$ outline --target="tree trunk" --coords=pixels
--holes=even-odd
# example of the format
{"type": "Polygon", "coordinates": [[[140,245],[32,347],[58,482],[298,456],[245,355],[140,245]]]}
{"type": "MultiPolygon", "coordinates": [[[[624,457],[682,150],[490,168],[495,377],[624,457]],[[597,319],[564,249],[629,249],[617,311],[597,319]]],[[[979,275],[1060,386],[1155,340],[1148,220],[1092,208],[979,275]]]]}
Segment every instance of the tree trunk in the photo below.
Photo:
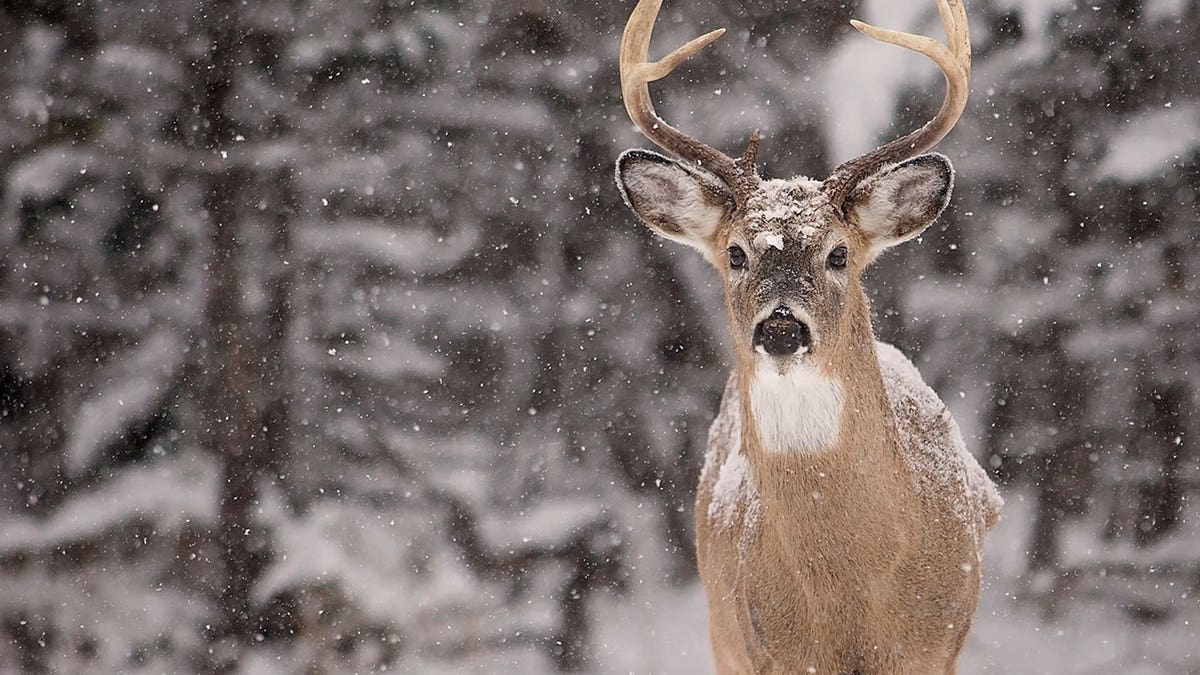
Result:
{"type": "Polygon", "coordinates": [[[204,205],[207,216],[209,244],[208,289],[202,321],[207,330],[206,349],[202,351],[205,399],[200,403],[204,444],[223,461],[217,528],[223,571],[221,588],[216,590],[219,618],[209,638],[231,642],[230,649],[215,649],[212,670],[228,670],[242,645],[250,644],[257,629],[251,593],[270,556],[265,533],[253,522],[265,452],[258,367],[265,362],[256,324],[244,311],[245,279],[239,248],[244,243],[240,228],[253,177],[249,169],[225,163],[238,132],[226,109],[233,96],[237,62],[244,38],[236,0],[216,0],[209,8],[208,19],[212,27],[207,51],[191,63],[194,87],[198,94],[196,135],[192,145],[200,152],[205,184],[204,205]]]}

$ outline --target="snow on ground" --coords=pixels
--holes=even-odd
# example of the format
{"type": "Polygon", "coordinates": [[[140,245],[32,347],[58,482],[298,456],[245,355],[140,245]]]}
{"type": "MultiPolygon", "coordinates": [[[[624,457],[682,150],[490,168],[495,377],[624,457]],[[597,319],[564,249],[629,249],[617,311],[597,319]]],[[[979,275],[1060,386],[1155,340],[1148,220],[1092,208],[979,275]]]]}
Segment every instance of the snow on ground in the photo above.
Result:
{"type": "Polygon", "coordinates": [[[649,592],[637,592],[640,603],[635,606],[612,596],[604,596],[597,604],[596,616],[599,626],[595,647],[596,673],[603,675],[626,675],[632,673],[653,673],[663,675],[705,675],[714,672],[708,638],[707,609],[703,589],[698,581],[678,589],[662,584],[649,592]]]}
{"type": "MultiPolygon", "coordinates": [[[[1174,603],[1183,612],[1156,623],[1136,623],[1123,608],[1080,587],[1059,616],[1047,616],[1044,603],[1028,590],[1033,583],[1025,570],[1025,545],[1032,523],[1033,503],[1023,492],[1008,492],[1003,520],[988,538],[984,561],[985,582],[974,627],[959,663],[959,672],[984,674],[1053,673],[1060,675],[1107,673],[1162,675],[1194,671],[1200,661],[1200,604],[1174,603]]],[[[601,675],[650,674],[660,675],[708,675],[714,672],[709,647],[705,596],[699,581],[676,587],[654,576],[663,559],[652,551],[644,551],[632,583],[639,587],[629,595],[602,593],[595,602],[592,667],[584,671],[601,675]]],[[[495,645],[489,649],[442,661],[428,654],[410,653],[396,666],[395,672],[474,674],[512,672],[527,675],[550,675],[556,671],[538,648],[528,645],[495,645]]],[[[239,670],[246,675],[277,672],[291,664],[290,656],[267,649],[256,652],[239,670]]]]}
{"type": "Polygon", "coordinates": [[[1174,603],[1174,608],[1180,612],[1156,624],[1135,623],[1123,609],[1114,605],[1111,596],[1097,596],[1080,587],[1061,616],[1046,617],[1042,604],[1027,591],[1031,581],[1025,571],[1025,554],[1033,513],[1033,500],[1020,492],[1006,494],[1006,507],[1002,521],[987,541],[984,560],[985,583],[975,624],[960,663],[960,672],[988,674],[1015,673],[1054,673],[1058,675],[1109,673],[1170,674],[1195,671],[1200,661],[1200,603],[1174,603]]]}
{"type": "MultiPolygon", "coordinates": [[[[1136,623],[1108,598],[1091,596],[1082,588],[1062,615],[1046,618],[1042,603],[1028,591],[1031,582],[1025,570],[1026,545],[1033,517],[1033,503],[1022,492],[1007,492],[1004,518],[987,540],[984,562],[985,583],[974,627],[959,663],[959,672],[985,674],[1044,673],[1067,675],[1094,673],[1122,673],[1146,675],[1165,675],[1193,671],[1200,662],[1200,603],[1155,625],[1136,623]]],[[[709,650],[704,590],[698,582],[681,588],[659,587],[650,592],[636,594],[643,601],[635,606],[609,595],[599,601],[596,618],[599,624],[595,650],[596,674],[655,673],[665,675],[705,675],[714,672],[709,650]]],[[[1175,603],[1177,609],[1185,609],[1186,603],[1175,603]]]]}

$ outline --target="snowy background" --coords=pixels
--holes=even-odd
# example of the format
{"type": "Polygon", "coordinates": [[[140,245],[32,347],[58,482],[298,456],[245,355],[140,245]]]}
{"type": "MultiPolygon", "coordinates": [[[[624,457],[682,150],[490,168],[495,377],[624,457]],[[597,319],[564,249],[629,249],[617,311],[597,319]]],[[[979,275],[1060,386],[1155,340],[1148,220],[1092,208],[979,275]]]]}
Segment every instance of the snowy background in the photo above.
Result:
{"type": "MultiPolygon", "coordinates": [[[[711,673],[702,596],[692,560],[691,501],[708,425],[728,368],[718,286],[696,254],[654,240],[622,206],[610,175],[619,151],[644,145],[620,106],[615,57],[620,29],[633,3],[530,0],[81,0],[0,0],[0,513],[0,671],[40,673],[711,673]]],[[[886,257],[870,275],[878,334],[907,351],[954,411],[975,453],[1004,488],[1009,507],[987,550],[987,582],[963,673],[1200,673],[1200,428],[1200,0],[968,0],[976,47],[973,96],[965,119],[941,147],[960,172],[952,208],[923,238],[886,257]]],[[[927,119],[941,100],[940,77],[924,59],[873,43],[848,28],[848,18],[939,35],[933,0],[669,0],[659,24],[656,54],[717,26],[731,29],[721,43],[654,89],[665,119],[732,153],[760,126],[765,175],[815,175],[927,119]]]]}

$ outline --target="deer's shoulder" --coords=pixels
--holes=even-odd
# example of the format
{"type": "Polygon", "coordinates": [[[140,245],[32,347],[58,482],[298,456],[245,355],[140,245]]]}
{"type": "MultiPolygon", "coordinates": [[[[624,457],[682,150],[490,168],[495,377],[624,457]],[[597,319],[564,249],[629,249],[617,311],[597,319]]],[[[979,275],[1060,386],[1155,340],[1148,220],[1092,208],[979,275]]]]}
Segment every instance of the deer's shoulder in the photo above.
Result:
{"type": "Polygon", "coordinates": [[[710,524],[726,529],[740,523],[745,530],[752,527],[761,511],[758,490],[741,440],[742,424],[737,375],[732,373],[727,381],[719,411],[709,430],[706,456],[701,474],[697,505],[710,524]]]}
{"type": "Polygon", "coordinates": [[[914,476],[919,492],[943,505],[981,542],[983,536],[998,520],[1002,500],[996,487],[968,449],[958,426],[944,403],[924,381],[919,371],[904,354],[890,344],[877,341],[876,349],[888,401],[893,412],[903,458],[914,476]]]}

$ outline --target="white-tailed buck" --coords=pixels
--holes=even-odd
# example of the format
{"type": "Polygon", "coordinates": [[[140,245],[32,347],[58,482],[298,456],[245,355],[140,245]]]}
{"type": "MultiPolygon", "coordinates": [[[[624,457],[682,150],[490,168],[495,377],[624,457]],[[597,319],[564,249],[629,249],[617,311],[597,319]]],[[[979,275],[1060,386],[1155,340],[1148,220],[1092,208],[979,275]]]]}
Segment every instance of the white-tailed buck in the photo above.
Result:
{"type": "Polygon", "coordinates": [[[639,0],[626,27],[619,54],[623,96],[629,115],[644,135],[679,159],[640,150],[627,151],[617,162],[618,183],[631,209],[658,234],[697,248],[721,271],[735,362],[711,436],[698,492],[696,522],[700,571],[707,590],[712,646],[720,673],[952,674],[977,606],[982,539],[998,518],[1001,502],[997,490],[970,454],[944,404],[900,351],[875,340],[860,276],[882,250],[918,236],[946,207],[954,179],[945,156],[925,153],[947,135],[966,107],[970,69],[970,42],[963,0],[936,0],[949,44],[852,22],[870,37],[924,54],[940,66],[949,87],[941,109],[925,127],[838,167],[827,180],[763,180],[756,171],[757,131],[743,157],[736,160],[678,131],[656,115],[647,88],[724,33],[719,30],[690,42],[659,62],[648,62],[649,42],[662,0],[639,0]]]}

